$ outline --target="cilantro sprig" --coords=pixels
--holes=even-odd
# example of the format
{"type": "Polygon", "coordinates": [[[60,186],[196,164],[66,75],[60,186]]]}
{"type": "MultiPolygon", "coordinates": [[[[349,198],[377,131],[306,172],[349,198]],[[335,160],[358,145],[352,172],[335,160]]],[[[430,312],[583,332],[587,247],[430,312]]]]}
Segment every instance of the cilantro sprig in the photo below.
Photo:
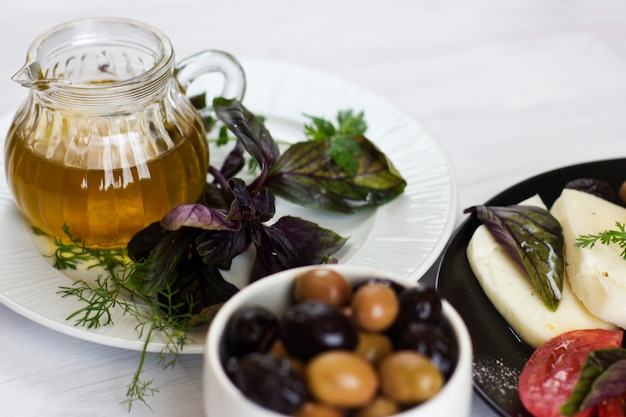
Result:
{"type": "Polygon", "coordinates": [[[348,176],[352,177],[357,173],[358,167],[358,157],[362,152],[362,148],[356,138],[365,134],[367,129],[367,125],[364,119],[364,111],[356,114],[351,110],[339,111],[337,115],[337,126],[325,119],[319,117],[304,115],[311,120],[311,124],[305,124],[304,129],[306,137],[310,140],[321,139],[327,140],[329,144],[326,154],[330,157],[337,166],[341,167],[348,176]]]}

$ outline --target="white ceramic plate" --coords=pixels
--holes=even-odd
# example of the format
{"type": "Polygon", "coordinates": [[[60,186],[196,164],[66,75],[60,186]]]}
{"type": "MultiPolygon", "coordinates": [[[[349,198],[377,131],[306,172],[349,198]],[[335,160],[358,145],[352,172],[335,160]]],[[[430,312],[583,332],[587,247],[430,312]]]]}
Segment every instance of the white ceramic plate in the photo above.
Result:
{"type": "MultiPolygon", "coordinates": [[[[276,219],[285,214],[302,217],[350,238],[346,246],[335,255],[340,262],[382,268],[417,281],[431,267],[444,247],[454,227],[457,207],[457,194],[453,172],[445,155],[438,143],[406,114],[382,98],[358,86],[320,72],[279,62],[242,60],[248,81],[248,88],[243,103],[253,112],[266,117],[266,124],[274,139],[293,142],[303,139],[302,126],[308,120],[304,114],[334,119],[339,110],[364,111],[369,128],[367,134],[393,162],[408,183],[403,195],[376,210],[350,215],[322,212],[278,201],[276,219]]],[[[74,277],[51,268],[49,261],[38,252],[36,239],[17,211],[7,186],[4,171],[4,154],[0,152],[0,302],[24,316],[40,324],[75,337],[110,346],[140,350],[144,343],[137,333],[135,319],[115,312],[113,325],[92,329],[77,327],[65,318],[81,307],[81,303],[73,298],[62,298],[58,293],[60,286],[71,286],[74,277]]],[[[243,285],[232,277],[247,276],[248,261],[243,257],[235,263],[228,277],[238,285],[243,285]]],[[[185,347],[184,353],[202,353],[204,335],[191,335],[194,340],[185,347]]],[[[163,339],[153,334],[148,351],[159,351],[163,346],[163,339]]],[[[12,115],[0,118],[0,133],[8,130],[12,115]]],[[[221,150],[213,150],[212,161],[219,160],[221,150]]]]}

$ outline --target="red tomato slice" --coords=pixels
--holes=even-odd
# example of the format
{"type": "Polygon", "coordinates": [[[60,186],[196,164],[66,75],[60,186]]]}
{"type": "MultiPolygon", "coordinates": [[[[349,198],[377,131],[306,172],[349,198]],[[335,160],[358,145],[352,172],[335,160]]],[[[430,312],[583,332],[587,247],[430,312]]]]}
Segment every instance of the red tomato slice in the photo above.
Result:
{"type": "Polygon", "coordinates": [[[606,400],[597,406],[597,417],[624,417],[625,415],[626,397],[615,397],[606,400]]]}
{"type": "MultiPolygon", "coordinates": [[[[615,330],[587,329],[567,332],[553,338],[535,350],[523,368],[518,383],[518,391],[522,403],[531,414],[536,417],[562,417],[558,410],[571,394],[576,383],[583,363],[588,353],[594,350],[603,348],[620,347],[624,335],[622,330],[615,330]]],[[[576,416],[593,416],[593,409],[588,412],[581,413],[576,416]]]]}

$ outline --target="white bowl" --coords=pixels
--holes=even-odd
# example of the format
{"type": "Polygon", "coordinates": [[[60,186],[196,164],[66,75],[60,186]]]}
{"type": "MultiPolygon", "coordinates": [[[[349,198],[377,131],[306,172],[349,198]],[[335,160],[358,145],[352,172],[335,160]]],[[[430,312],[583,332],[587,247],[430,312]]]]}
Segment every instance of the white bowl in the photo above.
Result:
{"type": "MultiPolygon", "coordinates": [[[[244,288],[227,301],[217,314],[210,326],[205,347],[204,378],[204,398],[205,416],[211,417],[279,417],[283,415],[262,407],[246,398],[231,381],[223,368],[220,355],[223,334],[226,324],[234,312],[245,306],[260,305],[269,309],[279,316],[284,312],[290,299],[294,279],[305,270],[322,267],[335,269],[350,281],[358,281],[370,277],[380,277],[393,280],[406,287],[419,285],[387,271],[383,271],[375,268],[350,265],[316,265],[316,266],[297,268],[281,272],[262,279],[244,288]]],[[[446,416],[465,417],[469,416],[471,405],[472,381],[472,345],[468,331],[460,316],[447,301],[443,300],[443,314],[453,331],[458,349],[458,361],[452,375],[438,394],[424,403],[393,416],[400,417],[437,417],[446,416]]]]}

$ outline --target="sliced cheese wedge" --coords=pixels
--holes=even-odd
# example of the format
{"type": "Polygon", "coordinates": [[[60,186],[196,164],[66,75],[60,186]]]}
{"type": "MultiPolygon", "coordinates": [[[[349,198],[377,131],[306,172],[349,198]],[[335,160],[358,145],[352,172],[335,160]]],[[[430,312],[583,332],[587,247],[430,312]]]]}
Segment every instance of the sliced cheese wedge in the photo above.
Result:
{"type": "MultiPolygon", "coordinates": [[[[574,294],[565,276],[562,298],[556,311],[552,312],[546,307],[529,280],[517,264],[511,260],[503,248],[498,244],[485,226],[479,226],[474,233],[467,247],[467,256],[471,268],[488,298],[518,336],[531,346],[536,347],[544,343],[552,337],[569,330],[589,328],[602,328],[611,329],[616,328],[591,314],[574,294]]],[[[545,205],[539,196],[535,196],[519,204],[540,206],[545,208],[545,205]]]]}
{"type": "Polygon", "coordinates": [[[620,255],[621,250],[617,244],[604,245],[598,242],[593,248],[580,248],[575,245],[576,240],[580,235],[597,234],[607,230],[614,230],[616,221],[626,223],[626,209],[603,199],[581,191],[566,189],[553,205],[551,212],[562,224],[565,240],[566,268],[572,289],[585,306],[595,315],[622,328],[626,328],[626,261],[620,255]]]}

